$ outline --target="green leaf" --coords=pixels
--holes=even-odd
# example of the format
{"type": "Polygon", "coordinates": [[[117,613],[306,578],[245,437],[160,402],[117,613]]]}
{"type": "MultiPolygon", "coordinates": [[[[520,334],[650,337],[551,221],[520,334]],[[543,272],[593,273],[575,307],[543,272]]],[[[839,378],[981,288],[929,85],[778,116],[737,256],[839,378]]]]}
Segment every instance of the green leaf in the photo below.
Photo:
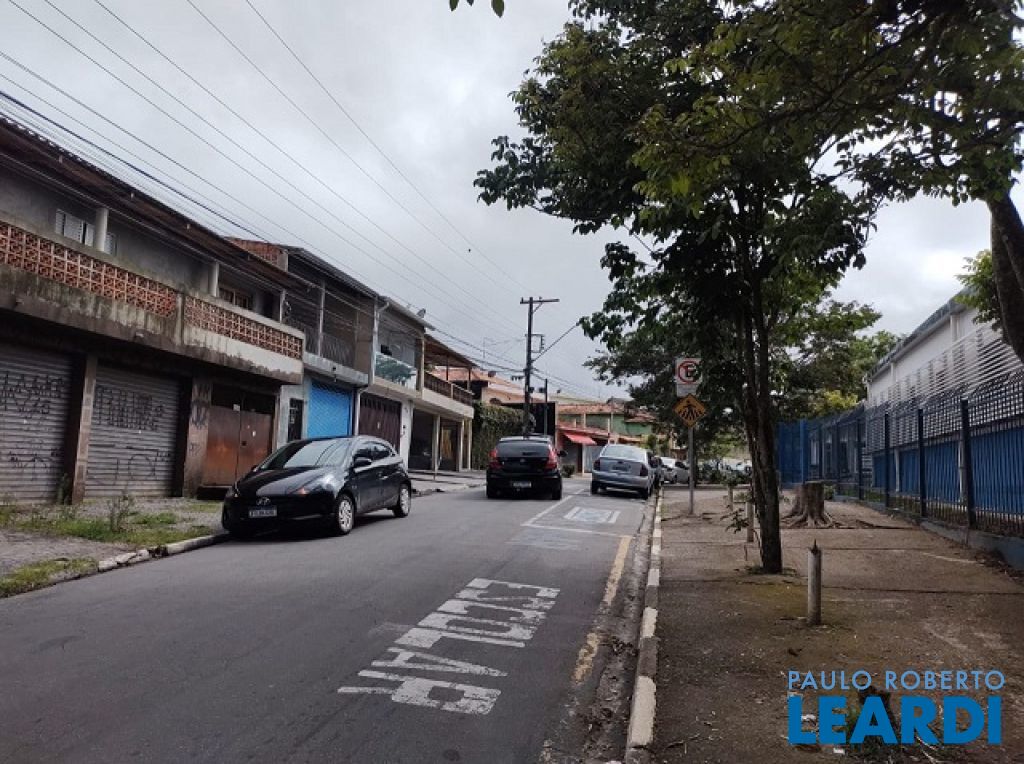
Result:
{"type": "Polygon", "coordinates": [[[492,8],[496,15],[500,17],[503,15],[505,7],[504,0],[492,0],[492,8]]]}

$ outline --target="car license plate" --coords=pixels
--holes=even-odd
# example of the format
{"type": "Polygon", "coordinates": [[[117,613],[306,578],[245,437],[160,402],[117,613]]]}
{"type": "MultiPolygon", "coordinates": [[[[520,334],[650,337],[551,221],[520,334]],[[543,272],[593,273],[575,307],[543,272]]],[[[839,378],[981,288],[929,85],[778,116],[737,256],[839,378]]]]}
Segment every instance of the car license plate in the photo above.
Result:
{"type": "Polygon", "coordinates": [[[629,471],[630,468],[628,464],[620,462],[613,465],[613,469],[616,471],[625,472],[629,471]]]}
{"type": "Polygon", "coordinates": [[[532,483],[529,481],[511,481],[511,487],[515,489],[527,489],[532,487],[532,483]]]}
{"type": "Polygon", "coordinates": [[[249,510],[249,519],[260,518],[277,517],[277,509],[274,507],[262,507],[260,508],[253,508],[249,510]]]}

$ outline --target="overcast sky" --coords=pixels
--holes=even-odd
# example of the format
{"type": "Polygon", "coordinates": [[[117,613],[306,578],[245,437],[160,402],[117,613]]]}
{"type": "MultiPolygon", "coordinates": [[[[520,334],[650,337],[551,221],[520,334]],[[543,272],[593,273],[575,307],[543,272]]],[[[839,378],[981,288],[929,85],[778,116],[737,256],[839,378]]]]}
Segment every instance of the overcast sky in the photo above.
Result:
{"type": "MultiPolygon", "coordinates": [[[[492,137],[518,133],[509,97],[545,41],[556,36],[569,15],[565,4],[551,0],[509,0],[504,18],[496,19],[485,2],[450,13],[446,0],[251,0],[363,131],[324,94],[244,0],[192,0],[296,105],[292,105],[185,0],[98,0],[242,118],[231,113],[92,0],[53,0],[74,22],[42,0],[0,0],[4,52],[184,166],[178,167],[9,62],[0,58],[0,87],[120,154],[127,148],[155,166],[165,178],[207,196],[234,219],[269,239],[306,246],[383,292],[427,313],[428,321],[474,347],[459,346],[500,366],[523,366],[526,310],[518,302],[529,294],[562,299],[538,312],[535,330],[552,342],[580,317],[600,307],[609,285],[599,265],[606,236],[573,237],[569,225],[530,211],[510,211],[476,202],[475,172],[488,165],[492,137]],[[14,6],[15,1],[182,123],[178,124],[14,6]],[[169,91],[167,95],[88,35],[89,31],[169,91]],[[369,142],[368,135],[437,210],[432,209],[369,142]],[[42,97],[99,132],[89,132],[41,101],[42,97]],[[174,101],[175,96],[208,121],[209,125],[174,101]]],[[[906,333],[957,291],[963,259],[985,247],[989,227],[983,205],[954,208],[944,200],[921,199],[884,210],[869,249],[867,267],[848,276],[837,297],[871,303],[884,314],[878,327],[906,333]]],[[[581,364],[596,348],[577,329],[539,362],[540,369],[558,377],[551,386],[607,397],[581,364]]]]}

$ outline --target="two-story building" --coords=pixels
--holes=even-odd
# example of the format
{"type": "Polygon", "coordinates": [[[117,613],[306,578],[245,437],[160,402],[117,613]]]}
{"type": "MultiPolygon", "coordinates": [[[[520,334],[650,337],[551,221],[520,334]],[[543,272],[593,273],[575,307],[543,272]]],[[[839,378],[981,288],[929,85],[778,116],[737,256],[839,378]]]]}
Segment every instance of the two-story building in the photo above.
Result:
{"type": "Polygon", "coordinates": [[[0,118],[0,496],[21,500],[103,497],[127,491],[141,496],[192,493],[202,485],[227,485],[273,449],[280,387],[302,382],[304,335],[284,322],[285,294],[300,285],[279,259],[247,251],[158,200],[10,120],[0,118]]]}

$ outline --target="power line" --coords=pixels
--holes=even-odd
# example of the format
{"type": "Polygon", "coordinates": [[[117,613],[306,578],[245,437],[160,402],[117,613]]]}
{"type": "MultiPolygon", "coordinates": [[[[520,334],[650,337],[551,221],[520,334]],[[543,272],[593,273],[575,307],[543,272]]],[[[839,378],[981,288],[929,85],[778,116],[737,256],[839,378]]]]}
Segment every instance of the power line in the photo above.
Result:
{"type": "MultiPolygon", "coordinates": [[[[75,133],[64,126],[40,113],[24,104],[25,109],[67,133],[80,138],[88,145],[93,147],[97,150],[129,167],[133,167],[131,164],[105,150],[101,147],[85,138],[79,136],[75,133]]],[[[352,308],[355,312],[360,313],[372,319],[375,317],[374,312],[366,309],[354,302],[337,293],[331,293],[333,298],[352,308]]],[[[435,328],[435,332],[449,337],[455,341],[468,346],[477,347],[471,343],[458,337],[442,330],[435,328]]],[[[120,211],[119,210],[118,214],[132,221],[150,231],[151,226],[146,222],[120,211]]],[[[307,288],[319,289],[320,285],[309,281],[293,274],[291,276],[303,283],[307,288]]],[[[340,320],[346,323],[348,318],[325,307],[324,312],[328,315],[340,320]]],[[[250,278],[263,283],[272,288],[278,288],[276,284],[251,274],[245,274],[250,278]]],[[[15,160],[7,160],[13,162],[27,171],[39,173],[38,171],[26,164],[15,160]]],[[[182,194],[164,181],[154,178],[161,186],[175,192],[180,195],[182,194]]],[[[406,331],[398,330],[397,333],[410,339],[415,339],[419,336],[406,331]]],[[[21,102],[0,91],[0,95],[13,102],[22,106],[21,102]]],[[[73,192],[76,190],[51,178],[51,182],[55,182],[73,192]]],[[[49,131],[39,129],[36,125],[41,135],[49,131]]],[[[60,143],[57,139],[53,138],[53,134],[50,134],[55,143],[60,143]]],[[[218,212],[211,210],[212,214],[220,216],[218,212]]],[[[290,295],[297,297],[293,291],[290,295]]],[[[7,79],[4,75],[0,74],[3,79],[7,79]]],[[[241,225],[231,221],[233,225],[241,225]]],[[[298,297],[298,299],[307,299],[309,298],[298,297]]],[[[185,254],[190,254],[186,250],[185,254]]],[[[188,198],[186,195],[182,198],[188,198]]]]}
{"type": "Polygon", "coordinates": [[[548,352],[571,332],[579,326],[580,321],[578,320],[553,342],[541,351],[534,359],[534,362],[548,352]]]}
{"type": "MultiPolygon", "coordinates": [[[[358,163],[347,151],[282,88],[204,12],[196,4],[193,0],[185,0],[209,25],[237,53],[333,146],[387,195],[394,202],[429,232],[437,236],[424,225],[396,198],[358,163]]],[[[369,218],[360,212],[360,214],[379,230],[416,258],[430,266],[419,254],[405,245],[369,218]]],[[[473,299],[486,307],[473,293],[457,284],[454,284],[473,299]]],[[[497,316],[507,321],[503,316],[497,316]]]]}
{"type": "MultiPolygon", "coordinates": [[[[324,84],[259,10],[251,0],[244,0],[250,8],[299,65],[303,68],[320,89],[388,164],[442,220],[466,242],[470,249],[479,255],[502,274],[528,292],[530,289],[480,250],[421,190],[377,143],[324,84]]],[[[401,207],[426,230],[451,251],[469,262],[462,254],[442,240],[410,211],[388,194],[401,207]]],[[[353,163],[368,177],[384,190],[370,174],[352,159],[353,163]]],[[[487,273],[496,283],[500,283],[491,274],[487,273]]]]}
{"type": "MultiPolygon", "coordinates": [[[[131,85],[22,6],[15,0],[9,0],[15,7],[128,89],[248,175],[354,249],[385,268],[389,267],[364,249],[355,244],[338,231],[317,218],[293,200],[265,181],[131,85]]],[[[49,0],[44,0],[67,20],[74,24],[123,62],[130,67],[272,174],[344,226],[375,246],[373,242],[291,182],[174,95],[105,43],[53,5],[49,0]]],[[[443,288],[399,260],[399,264],[424,281],[453,300],[457,299],[443,288]]],[[[0,55],[24,70],[34,73],[1,50],[0,55]]],[[[403,275],[392,270],[391,272],[421,290],[421,285],[403,275]]],[[[479,321],[481,317],[472,315],[451,305],[455,310],[471,320],[479,321]]]]}

